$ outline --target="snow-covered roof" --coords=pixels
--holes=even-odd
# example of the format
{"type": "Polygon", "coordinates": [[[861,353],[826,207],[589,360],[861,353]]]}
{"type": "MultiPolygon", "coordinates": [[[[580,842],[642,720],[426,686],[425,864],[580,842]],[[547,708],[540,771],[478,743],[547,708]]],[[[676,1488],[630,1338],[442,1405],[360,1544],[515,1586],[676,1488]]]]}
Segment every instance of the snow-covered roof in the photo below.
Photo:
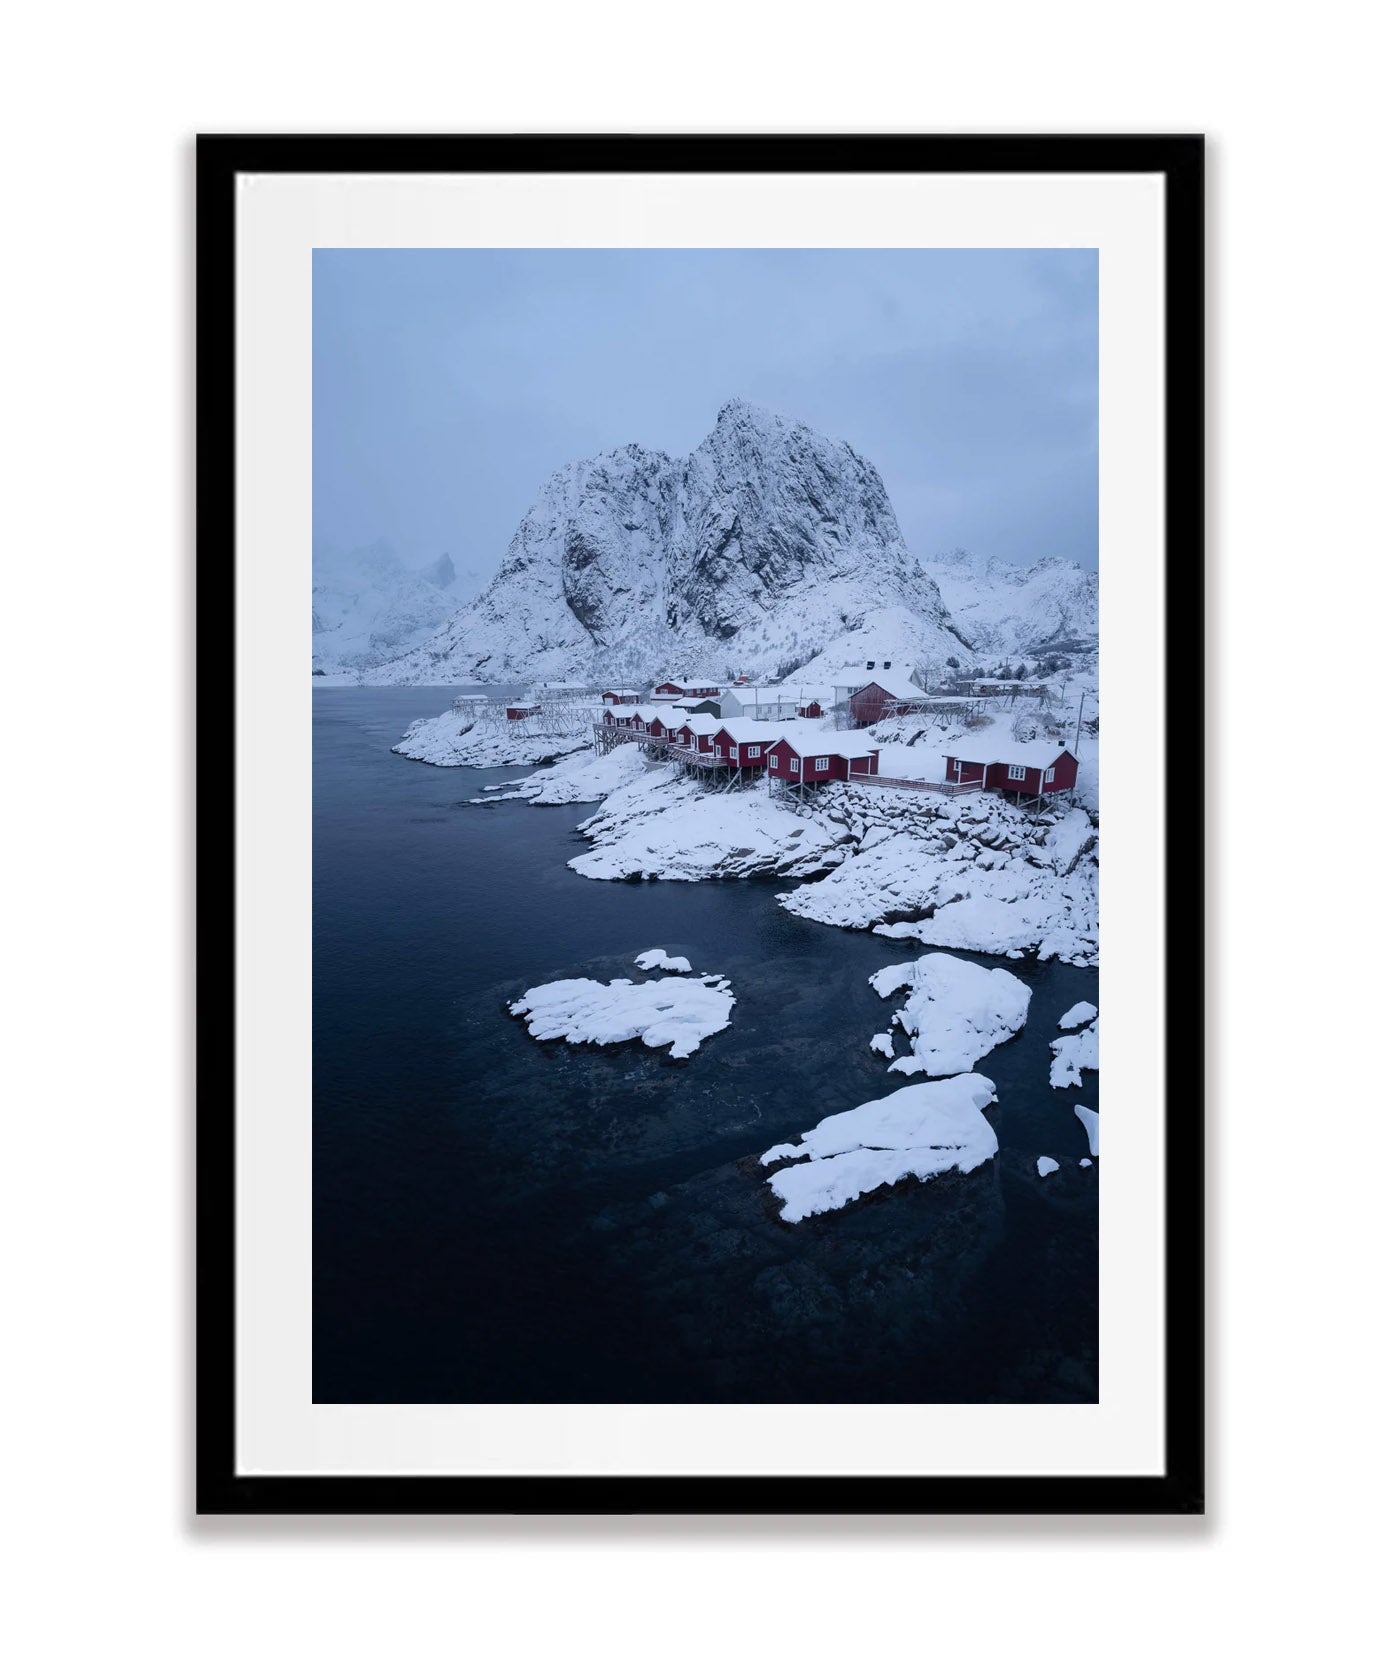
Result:
{"type": "Polygon", "coordinates": [[[924,692],[914,681],[911,669],[891,662],[888,666],[882,661],[875,661],[873,668],[866,664],[848,667],[835,673],[831,681],[834,686],[857,689],[873,682],[878,682],[892,694],[920,694],[924,692]]]}
{"type": "Polygon", "coordinates": [[[641,717],[646,724],[658,720],[668,729],[676,729],[693,720],[691,714],[678,708],[670,706],[653,706],[639,708],[641,717]]]}
{"type": "Polygon", "coordinates": [[[857,691],[874,683],[896,699],[929,698],[927,692],[917,684],[909,673],[897,671],[867,673],[865,681],[858,685],[857,691]]]}
{"type": "Polygon", "coordinates": [[[657,684],[657,689],[664,684],[670,684],[682,688],[709,688],[722,689],[727,685],[719,679],[701,676],[669,676],[657,684]]]}
{"type": "Polygon", "coordinates": [[[1029,742],[1017,742],[998,731],[954,739],[943,743],[941,750],[949,757],[961,759],[965,762],[982,764],[999,763],[1014,764],[1042,770],[1052,765],[1068,749],[1062,741],[1041,739],[1029,742]]]}
{"type": "Polygon", "coordinates": [[[836,754],[846,758],[872,755],[880,751],[880,745],[866,730],[824,730],[817,723],[801,721],[784,725],[779,738],[798,751],[802,757],[836,754]]]}
{"type": "Polygon", "coordinates": [[[775,740],[786,726],[775,720],[755,720],[743,717],[716,719],[713,733],[725,732],[737,743],[765,742],[775,740]]]}
{"type": "Polygon", "coordinates": [[[770,704],[801,703],[813,700],[820,701],[827,691],[827,685],[811,685],[801,688],[797,687],[761,686],[746,684],[737,686],[731,685],[724,692],[733,696],[743,704],[770,704]]]}

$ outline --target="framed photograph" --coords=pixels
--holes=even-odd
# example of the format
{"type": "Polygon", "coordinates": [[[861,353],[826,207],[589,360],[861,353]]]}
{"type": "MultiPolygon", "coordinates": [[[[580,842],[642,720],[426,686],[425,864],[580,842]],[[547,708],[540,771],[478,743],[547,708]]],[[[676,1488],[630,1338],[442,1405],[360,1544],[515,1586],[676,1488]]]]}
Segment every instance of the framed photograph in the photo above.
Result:
{"type": "Polygon", "coordinates": [[[1170,137],[201,137],[198,147],[199,984],[197,1502],[200,1513],[1194,1513],[1203,1510],[1203,143],[1170,137]]]}

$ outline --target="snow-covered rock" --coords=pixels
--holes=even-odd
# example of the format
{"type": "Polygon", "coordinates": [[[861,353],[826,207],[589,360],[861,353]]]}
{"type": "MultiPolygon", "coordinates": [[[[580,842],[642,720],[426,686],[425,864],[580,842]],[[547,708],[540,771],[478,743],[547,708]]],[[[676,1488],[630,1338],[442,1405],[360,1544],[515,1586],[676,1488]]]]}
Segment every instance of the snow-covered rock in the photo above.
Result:
{"type": "Polygon", "coordinates": [[[1097,833],[1082,810],[1032,815],[988,794],[948,800],[898,790],[865,788],[837,783],[811,801],[808,812],[848,831],[855,839],[832,872],[781,897],[791,913],[838,926],[868,928],[886,937],[1009,957],[1033,955],[1086,967],[1098,960],[1097,833]],[[1066,825],[1073,831],[1069,843],[1061,844],[1058,832],[1066,825]]]}
{"type": "Polygon", "coordinates": [[[1081,1105],[1075,1105],[1075,1116],[1080,1120],[1085,1129],[1091,1154],[1096,1158],[1099,1153],[1099,1113],[1081,1105]]]}
{"type": "Polygon", "coordinates": [[[418,571],[409,570],[387,544],[381,543],[347,553],[318,547],[312,561],[312,668],[329,674],[352,672],[364,677],[368,672],[417,645],[463,606],[451,558],[443,554],[435,564],[418,571]]]}
{"type": "Polygon", "coordinates": [[[679,668],[769,672],[820,655],[832,669],[870,658],[907,660],[967,655],[931,575],[910,556],[879,473],[848,446],[750,402],[726,402],[711,433],[690,456],[678,460],[634,444],[562,468],[544,485],[483,595],[417,648],[378,673],[375,680],[410,683],[562,678],[679,668]]]}
{"type": "Polygon", "coordinates": [[[1093,1163],[1091,1157],[1085,1157],[1080,1159],[1078,1164],[1082,1168],[1086,1168],[1091,1167],[1093,1163]]]}
{"type": "Polygon", "coordinates": [[[887,1058],[894,1058],[895,1050],[892,1033],[887,1031],[874,1034],[870,1041],[870,1050],[887,1058]]]}
{"type": "Polygon", "coordinates": [[[1098,1013],[1097,1005],[1085,1000],[1073,1006],[1061,1016],[1058,1025],[1063,1032],[1077,1029],[1094,1020],[1098,1013]]]}
{"type": "Polygon", "coordinates": [[[450,709],[439,716],[415,720],[392,750],[410,759],[445,767],[489,767],[514,764],[544,763],[578,751],[593,741],[591,726],[587,718],[561,729],[532,728],[533,719],[510,724],[501,713],[473,718],[450,709]]]}
{"type": "Polygon", "coordinates": [[[670,956],[662,947],[648,949],[639,954],[635,959],[635,965],[645,970],[660,969],[667,972],[687,974],[692,970],[692,963],[684,956],[670,956]]]}
{"type": "Polygon", "coordinates": [[[998,1139],[981,1111],[995,1100],[995,1085],[983,1076],[969,1073],[934,1082],[921,1082],[855,1108],[826,1117],[797,1143],[777,1145],[759,1159],[763,1166],[790,1159],[799,1163],[774,1172],[767,1184],[781,1202],[781,1219],[794,1223],[810,1215],[839,1208],[870,1191],[911,1176],[923,1180],[951,1170],[966,1174],[996,1155],[998,1139]]]}
{"type": "Polygon", "coordinates": [[[643,782],[621,788],[579,827],[594,843],[588,854],[569,860],[569,867],[588,878],[692,880],[737,878],[756,875],[800,877],[823,869],[845,833],[818,817],[800,815],[770,798],[763,784],[726,794],[714,794],[670,765],[649,773],[643,782]]]}
{"type": "Polygon", "coordinates": [[[601,757],[582,751],[575,751],[556,763],[510,783],[487,789],[485,794],[470,803],[490,803],[517,798],[539,806],[598,802],[610,794],[641,780],[647,774],[648,766],[637,745],[629,743],[601,757]]]}
{"type": "Polygon", "coordinates": [[[1082,1071],[1086,1069],[1097,1070],[1099,1066],[1099,1025],[1095,1023],[1079,1033],[1063,1036],[1051,1041],[1052,1059],[1049,1080],[1052,1087],[1059,1089],[1082,1085],[1082,1071]]]}
{"type": "Polygon", "coordinates": [[[559,980],[531,988],[509,1006],[512,1015],[524,1017],[532,1037],[543,1040],[563,1039],[570,1044],[614,1044],[637,1038],[653,1049],[669,1045],[672,1058],[686,1059],[704,1039],[727,1028],[734,1001],[728,982],[721,976],[710,975],[691,979],[670,978],[638,982],[619,978],[607,984],[584,978],[559,980]]]}
{"type": "Polygon", "coordinates": [[[1053,1158],[1043,1155],[1038,1157],[1036,1165],[1039,1176],[1043,1178],[1059,1170],[1059,1163],[1053,1158]]]}
{"type": "Polygon", "coordinates": [[[909,1037],[911,1053],[891,1062],[891,1071],[909,1076],[920,1072],[935,1078],[967,1072],[994,1047],[1012,1037],[1025,1026],[1032,989],[1005,970],[992,969],[943,953],[930,953],[912,962],[885,967],[869,978],[879,997],[886,998],[907,987],[909,999],[893,1018],[909,1037]]]}

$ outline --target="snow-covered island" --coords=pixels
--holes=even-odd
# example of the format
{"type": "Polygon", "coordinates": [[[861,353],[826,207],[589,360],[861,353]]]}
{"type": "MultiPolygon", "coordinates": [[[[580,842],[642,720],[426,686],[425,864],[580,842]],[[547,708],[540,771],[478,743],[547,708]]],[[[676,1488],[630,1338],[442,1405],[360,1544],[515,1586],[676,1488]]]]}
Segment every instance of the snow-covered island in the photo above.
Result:
{"type": "Polygon", "coordinates": [[[1099,1024],[1096,1020],[1078,1033],[1067,1034],[1051,1042],[1052,1059],[1049,1080],[1052,1087],[1059,1089],[1082,1085],[1082,1071],[1086,1069],[1098,1070],[1099,1064],[1099,1024]]]}
{"type": "Polygon", "coordinates": [[[970,961],[935,952],[907,963],[888,966],[870,977],[870,985],[884,999],[901,990],[908,990],[907,1003],[894,1015],[894,1023],[909,1037],[910,1053],[892,1061],[890,1071],[908,1075],[922,1073],[934,1078],[967,1072],[991,1049],[1015,1035],[1025,1025],[1032,989],[1003,969],[986,969],[970,961]]]}
{"type": "Polygon", "coordinates": [[[688,979],[670,977],[654,981],[616,979],[607,984],[586,978],[566,979],[535,986],[509,1005],[511,1014],[524,1018],[531,1036],[541,1040],[563,1039],[570,1044],[612,1045],[635,1039],[652,1048],[669,1047],[671,1058],[687,1059],[704,1040],[727,1028],[735,1000],[727,980],[717,974],[688,979]]]}
{"type": "Polygon", "coordinates": [[[967,1174],[997,1154],[997,1137],[982,1111],[997,1099],[994,1084],[984,1076],[969,1073],[942,1080],[917,1083],[853,1109],[825,1117],[796,1143],[777,1145],[759,1158],[761,1166],[795,1160],[769,1177],[768,1187],[781,1202],[781,1218],[790,1223],[843,1206],[869,1192],[911,1176],[922,1180],[953,1170],[967,1174]]]}
{"type": "Polygon", "coordinates": [[[682,956],[668,954],[664,948],[656,947],[643,951],[634,959],[636,966],[646,970],[659,969],[665,972],[686,974],[691,972],[692,966],[690,960],[682,956]]]}

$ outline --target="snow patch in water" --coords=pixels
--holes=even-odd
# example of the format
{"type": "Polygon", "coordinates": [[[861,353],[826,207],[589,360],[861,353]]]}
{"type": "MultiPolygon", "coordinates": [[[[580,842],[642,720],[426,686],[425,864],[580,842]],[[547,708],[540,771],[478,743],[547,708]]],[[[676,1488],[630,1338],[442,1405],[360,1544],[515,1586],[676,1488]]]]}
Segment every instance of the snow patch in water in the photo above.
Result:
{"type": "Polygon", "coordinates": [[[970,1073],[935,1082],[922,1082],[822,1120],[797,1143],[776,1145],[759,1159],[762,1166],[791,1158],[799,1163],[774,1172],[767,1185],[782,1204],[781,1219],[792,1224],[811,1215],[837,1209],[875,1189],[911,1176],[921,1181],[954,1169],[966,1175],[994,1156],[998,1148],[996,1136],[981,1111],[996,1099],[994,1083],[984,1076],[970,1073]]]}
{"type": "Polygon", "coordinates": [[[995,1046],[1011,1038],[1025,1026],[1032,988],[1003,969],[992,969],[943,953],[932,953],[909,963],[888,966],[870,977],[870,983],[882,999],[903,988],[909,988],[909,1001],[893,1018],[910,1038],[911,1053],[891,1062],[891,1071],[908,1075],[923,1073],[936,1077],[966,1073],[995,1046]]]}
{"type": "Polygon", "coordinates": [[[1052,1059],[1049,1080],[1052,1087],[1060,1089],[1082,1085],[1082,1070],[1097,1070],[1099,1066],[1099,1027],[1097,1022],[1080,1033],[1051,1040],[1052,1059]]]}
{"type": "Polygon", "coordinates": [[[670,956],[664,949],[657,947],[643,951],[635,959],[635,965],[645,970],[660,969],[671,973],[689,974],[692,969],[691,961],[681,956],[670,956]]]}
{"type": "Polygon", "coordinates": [[[509,1006],[512,1015],[525,1017],[531,1036],[541,1040],[563,1039],[569,1043],[614,1044],[637,1038],[653,1049],[668,1046],[673,1059],[685,1059],[707,1038],[727,1028],[734,1001],[727,979],[717,974],[691,979],[669,978],[656,981],[617,979],[607,984],[582,978],[560,980],[532,988],[509,1006]]]}

